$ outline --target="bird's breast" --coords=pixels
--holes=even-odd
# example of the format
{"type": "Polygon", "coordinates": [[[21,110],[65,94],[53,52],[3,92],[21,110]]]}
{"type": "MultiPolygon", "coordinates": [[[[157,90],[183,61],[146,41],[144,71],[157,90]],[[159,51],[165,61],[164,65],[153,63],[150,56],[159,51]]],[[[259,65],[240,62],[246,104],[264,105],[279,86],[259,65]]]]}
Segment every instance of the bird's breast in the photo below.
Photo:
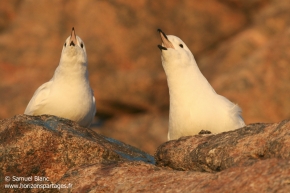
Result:
{"type": "Polygon", "coordinates": [[[48,105],[51,110],[56,112],[58,116],[59,116],[73,120],[77,119],[77,117],[81,118],[86,116],[86,114],[90,112],[92,108],[93,102],[93,95],[90,86],[84,82],[83,83],[79,82],[71,81],[73,82],[56,82],[52,87],[49,98],[48,105]]]}

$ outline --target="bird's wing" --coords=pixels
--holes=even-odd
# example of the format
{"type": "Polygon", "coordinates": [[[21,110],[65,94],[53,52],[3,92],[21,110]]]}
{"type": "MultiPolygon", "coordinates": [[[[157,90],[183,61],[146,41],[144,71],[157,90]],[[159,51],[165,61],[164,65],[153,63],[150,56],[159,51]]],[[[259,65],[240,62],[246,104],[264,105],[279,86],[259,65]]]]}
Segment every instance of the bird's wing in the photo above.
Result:
{"type": "Polygon", "coordinates": [[[94,91],[92,89],[93,100],[93,104],[95,107],[94,116],[95,116],[97,109],[96,108],[96,104],[94,95],[94,91]]]}
{"type": "Polygon", "coordinates": [[[96,104],[94,95],[94,91],[91,89],[92,98],[93,102],[92,107],[91,111],[92,110],[89,114],[89,116],[87,120],[86,121],[86,127],[91,127],[89,126],[93,123],[96,112],[96,104]]]}
{"type": "Polygon", "coordinates": [[[26,108],[24,114],[30,115],[34,115],[36,110],[40,107],[44,105],[49,94],[52,81],[49,81],[40,86],[35,92],[32,98],[26,108]]]}
{"type": "Polygon", "coordinates": [[[94,95],[94,91],[91,89],[93,97],[93,104],[95,108],[94,107],[93,120],[94,118],[94,117],[96,113],[97,109],[96,108],[96,104],[94,95]]]}
{"type": "Polygon", "coordinates": [[[230,114],[233,119],[238,121],[239,126],[241,127],[245,126],[245,123],[242,116],[242,110],[238,105],[233,103],[225,97],[220,95],[219,95],[221,99],[225,102],[229,109],[230,114]]]}

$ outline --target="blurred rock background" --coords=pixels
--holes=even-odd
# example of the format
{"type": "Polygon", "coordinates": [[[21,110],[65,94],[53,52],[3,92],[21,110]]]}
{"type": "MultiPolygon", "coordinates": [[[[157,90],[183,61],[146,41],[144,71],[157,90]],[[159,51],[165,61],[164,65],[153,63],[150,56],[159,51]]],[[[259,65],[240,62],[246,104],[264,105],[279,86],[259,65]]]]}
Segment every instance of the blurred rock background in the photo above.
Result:
{"type": "Polygon", "coordinates": [[[51,78],[58,64],[63,43],[70,34],[71,28],[75,27],[77,35],[81,37],[85,43],[88,55],[90,81],[95,93],[97,104],[97,114],[95,122],[92,127],[97,132],[135,146],[149,153],[153,154],[157,146],[166,141],[167,137],[169,98],[166,77],[161,65],[160,52],[157,46],[161,41],[156,29],[160,28],[169,35],[173,34],[180,37],[192,51],[201,70],[217,92],[238,104],[243,110],[243,116],[247,124],[257,122],[277,122],[290,117],[290,0],[206,0],[153,1],[145,0],[135,1],[115,0],[77,1],[53,0],[47,1],[11,0],[0,2],[0,119],[12,117],[17,114],[22,114],[34,92],[39,86],[51,78]]]}

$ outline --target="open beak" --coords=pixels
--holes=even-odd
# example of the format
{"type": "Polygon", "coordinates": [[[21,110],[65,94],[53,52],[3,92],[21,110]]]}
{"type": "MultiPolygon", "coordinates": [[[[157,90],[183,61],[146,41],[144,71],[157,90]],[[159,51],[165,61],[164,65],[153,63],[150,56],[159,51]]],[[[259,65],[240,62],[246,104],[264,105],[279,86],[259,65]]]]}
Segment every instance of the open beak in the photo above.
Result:
{"type": "Polygon", "coordinates": [[[76,36],[75,31],[73,26],[70,39],[70,44],[68,45],[72,46],[75,46],[77,42],[76,43],[77,39],[76,41],[76,36]]]}
{"type": "Polygon", "coordinates": [[[167,50],[167,48],[171,48],[175,49],[174,48],[173,44],[169,41],[165,33],[160,29],[156,30],[159,32],[161,37],[162,43],[162,45],[158,45],[158,48],[161,50],[167,50]]]}

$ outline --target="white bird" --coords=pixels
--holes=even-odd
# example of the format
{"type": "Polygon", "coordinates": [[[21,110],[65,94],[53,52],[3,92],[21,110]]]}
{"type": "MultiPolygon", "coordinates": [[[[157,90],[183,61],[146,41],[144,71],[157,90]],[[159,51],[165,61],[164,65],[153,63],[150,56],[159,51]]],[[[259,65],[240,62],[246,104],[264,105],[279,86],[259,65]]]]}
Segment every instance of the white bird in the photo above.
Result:
{"type": "Polygon", "coordinates": [[[72,28],[71,36],[68,37],[64,43],[59,64],[55,71],[51,80],[43,84],[36,90],[25,111],[24,114],[31,115],[38,115],[47,114],[69,119],[74,121],[84,127],[89,127],[92,122],[96,112],[96,107],[94,95],[89,83],[87,65],[87,56],[85,46],[82,40],[77,36],[76,36],[74,28],[72,28]]]}
{"type": "Polygon", "coordinates": [[[245,126],[245,124],[241,114],[242,112],[238,105],[234,104],[226,98],[220,95],[218,95],[201,72],[198,67],[193,55],[184,42],[178,37],[171,35],[166,36],[165,33],[158,29],[163,44],[158,46],[162,53],[161,56],[162,64],[167,77],[170,99],[169,123],[168,140],[177,139],[183,136],[196,135],[202,130],[206,130],[214,133],[218,133],[239,128],[245,126]]]}

